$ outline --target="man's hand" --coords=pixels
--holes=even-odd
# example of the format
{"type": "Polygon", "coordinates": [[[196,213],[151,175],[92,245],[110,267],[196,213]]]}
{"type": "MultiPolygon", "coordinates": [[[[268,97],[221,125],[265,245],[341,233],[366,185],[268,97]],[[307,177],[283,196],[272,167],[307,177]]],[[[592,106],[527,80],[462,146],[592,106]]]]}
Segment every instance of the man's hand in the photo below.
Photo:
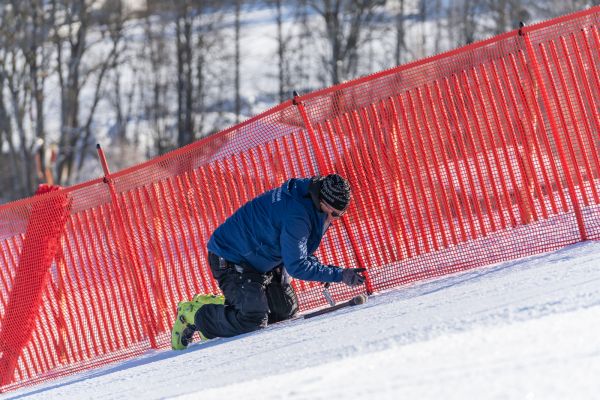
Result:
{"type": "Polygon", "coordinates": [[[343,270],[342,275],[342,282],[349,286],[356,286],[361,285],[365,282],[365,277],[362,273],[366,271],[366,268],[348,268],[343,270]]]}

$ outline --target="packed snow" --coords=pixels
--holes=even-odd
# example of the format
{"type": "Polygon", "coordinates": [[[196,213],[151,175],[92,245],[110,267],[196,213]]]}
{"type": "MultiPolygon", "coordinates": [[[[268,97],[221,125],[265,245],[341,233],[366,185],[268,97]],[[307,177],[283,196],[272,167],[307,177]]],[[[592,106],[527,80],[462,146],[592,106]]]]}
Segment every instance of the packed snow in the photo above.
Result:
{"type": "Polygon", "coordinates": [[[151,351],[141,357],[62,379],[4,394],[2,399],[234,399],[561,399],[597,398],[600,388],[600,282],[600,243],[591,241],[573,245],[558,251],[494,265],[373,295],[367,303],[315,318],[284,322],[246,335],[194,344],[186,351],[151,351]]]}

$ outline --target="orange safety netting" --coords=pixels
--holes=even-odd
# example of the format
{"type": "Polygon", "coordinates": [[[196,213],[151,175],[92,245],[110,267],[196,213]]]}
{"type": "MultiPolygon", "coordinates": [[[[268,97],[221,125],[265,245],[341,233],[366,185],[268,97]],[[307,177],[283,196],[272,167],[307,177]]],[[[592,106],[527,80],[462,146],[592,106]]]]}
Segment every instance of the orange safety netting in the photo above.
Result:
{"type": "MultiPolygon", "coordinates": [[[[218,292],[207,265],[205,245],[212,231],[244,202],[292,177],[338,172],[350,180],[355,196],[348,213],[329,231],[317,254],[327,264],[369,268],[364,290],[332,284],[334,299],[348,298],[362,290],[372,292],[480,266],[551,250],[577,241],[600,238],[600,67],[600,6],[588,10],[509,33],[387,71],[293,99],[243,123],[151,161],[100,179],[64,189],[44,188],[49,192],[0,207],[0,390],[8,390],[141,354],[150,348],[167,348],[176,303],[197,293],[218,292]]],[[[326,304],[318,283],[294,281],[304,311],[326,304]]]]}

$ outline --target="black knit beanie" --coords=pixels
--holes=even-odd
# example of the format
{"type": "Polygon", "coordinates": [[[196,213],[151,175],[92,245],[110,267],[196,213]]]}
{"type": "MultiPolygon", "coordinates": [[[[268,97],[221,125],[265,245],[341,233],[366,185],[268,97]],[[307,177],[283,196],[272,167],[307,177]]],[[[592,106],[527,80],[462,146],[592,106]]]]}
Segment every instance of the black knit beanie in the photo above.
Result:
{"type": "Polygon", "coordinates": [[[343,212],[347,207],[351,198],[351,189],[348,181],[337,174],[330,174],[321,179],[319,193],[319,199],[335,209],[343,212]]]}

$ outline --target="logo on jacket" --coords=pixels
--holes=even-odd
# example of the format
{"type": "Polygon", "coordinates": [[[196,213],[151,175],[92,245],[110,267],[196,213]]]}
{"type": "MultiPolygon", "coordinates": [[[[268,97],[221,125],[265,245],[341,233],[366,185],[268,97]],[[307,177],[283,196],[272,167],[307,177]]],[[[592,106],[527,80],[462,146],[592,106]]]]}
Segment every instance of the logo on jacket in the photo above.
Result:
{"type": "Polygon", "coordinates": [[[276,189],[272,192],[272,203],[278,202],[281,201],[282,188],[281,187],[276,189]]]}

